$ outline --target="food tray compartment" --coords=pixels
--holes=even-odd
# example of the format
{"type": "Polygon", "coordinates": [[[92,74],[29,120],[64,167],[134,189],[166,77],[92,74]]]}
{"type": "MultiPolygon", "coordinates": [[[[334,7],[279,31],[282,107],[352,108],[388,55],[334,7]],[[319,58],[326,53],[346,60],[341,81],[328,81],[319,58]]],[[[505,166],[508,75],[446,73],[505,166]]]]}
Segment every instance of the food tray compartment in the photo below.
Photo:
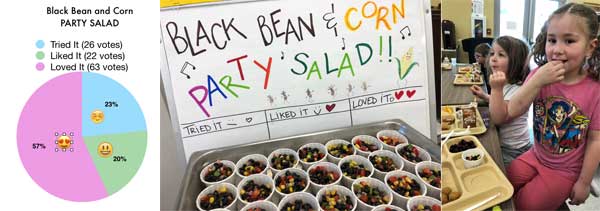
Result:
{"type": "MultiPolygon", "coordinates": [[[[451,124],[449,124],[450,128],[446,129],[442,127],[442,135],[449,134],[453,129],[455,134],[465,131],[467,129],[463,125],[462,119],[457,116],[457,109],[469,105],[450,105],[446,106],[442,106],[441,110],[442,112],[442,125],[444,120],[445,116],[453,116],[455,121],[451,124]]],[[[485,133],[487,129],[485,123],[479,110],[476,106],[475,108],[476,122],[476,127],[469,128],[470,134],[462,134],[465,135],[476,135],[485,133]]]]}
{"type": "Polygon", "coordinates": [[[461,191],[461,196],[457,199],[442,205],[442,210],[461,210],[472,209],[478,203],[495,196],[495,198],[488,202],[473,209],[476,210],[483,210],[507,200],[511,198],[514,191],[513,187],[505,176],[476,137],[472,136],[462,136],[453,138],[444,143],[442,147],[442,154],[444,158],[442,165],[443,174],[442,175],[442,188],[449,187],[454,191],[461,191]],[[462,140],[471,141],[475,143],[475,147],[483,151],[483,163],[479,166],[467,169],[465,167],[461,156],[463,152],[458,152],[454,153],[450,152],[450,146],[458,143],[462,140]]]}
{"type": "Polygon", "coordinates": [[[464,74],[468,73],[473,72],[473,66],[469,65],[467,65],[465,66],[460,67],[457,69],[457,73],[464,74]]]}
{"type": "Polygon", "coordinates": [[[474,76],[474,80],[472,81],[464,74],[456,74],[455,77],[454,81],[454,85],[481,85],[483,84],[483,80],[481,76],[482,75],[476,75],[474,76]]]}

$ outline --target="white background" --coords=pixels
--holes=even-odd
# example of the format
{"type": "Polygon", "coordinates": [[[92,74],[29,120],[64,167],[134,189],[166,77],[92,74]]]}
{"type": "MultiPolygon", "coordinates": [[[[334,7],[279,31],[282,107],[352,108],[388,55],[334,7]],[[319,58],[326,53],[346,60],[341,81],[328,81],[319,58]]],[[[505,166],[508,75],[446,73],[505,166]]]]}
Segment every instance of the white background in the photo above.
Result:
{"type": "MultiPolygon", "coordinates": [[[[160,193],[159,184],[159,97],[159,29],[157,25],[159,21],[159,1],[118,1],[114,0],[92,1],[73,1],[55,0],[53,1],[5,1],[0,8],[0,25],[2,29],[0,36],[2,43],[0,50],[0,93],[2,105],[0,111],[0,131],[4,137],[0,158],[2,165],[0,180],[0,196],[4,210],[151,210],[158,210],[160,193]],[[23,107],[31,95],[43,84],[49,80],[64,73],[49,72],[49,40],[74,40],[123,40],[129,72],[124,74],[111,72],[101,73],[124,85],[137,100],[145,116],[148,132],[147,149],[141,166],[130,182],[119,191],[103,199],[90,202],[71,202],[56,197],[48,193],[34,182],[28,174],[20,161],[16,143],[17,124],[23,107]],[[46,15],[46,6],[61,7],[65,5],[92,9],[118,6],[134,9],[134,15],[119,16],[120,26],[116,28],[59,28],[60,19],[67,16],[46,15]],[[34,57],[37,50],[35,42],[40,39],[46,41],[44,62],[46,66],[45,71],[36,71],[35,64],[39,61],[34,57]]],[[[111,19],[115,16],[101,16],[111,19]]],[[[91,16],[86,18],[99,18],[91,16]]]]}

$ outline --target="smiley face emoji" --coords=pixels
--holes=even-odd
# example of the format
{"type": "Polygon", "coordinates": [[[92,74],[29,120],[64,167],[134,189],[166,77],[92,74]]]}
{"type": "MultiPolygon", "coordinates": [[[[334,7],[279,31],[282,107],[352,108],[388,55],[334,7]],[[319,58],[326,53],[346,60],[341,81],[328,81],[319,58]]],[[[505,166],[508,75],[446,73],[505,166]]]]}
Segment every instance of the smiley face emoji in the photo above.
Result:
{"type": "Polygon", "coordinates": [[[71,147],[72,141],[70,137],[65,135],[58,137],[57,141],[56,139],[56,143],[58,147],[60,150],[65,151],[71,147]]]}
{"type": "Polygon", "coordinates": [[[113,149],[112,144],[111,144],[107,142],[103,142],[99,144],[98,149],[98,153],[100,157],[106,158],[111,156],[113,152],[113,149]]]}
{"type": "Polygon", "coordinates": [[[104,118],[104,114],[103,111],[99,110],[96,110],[92,112],[90,117],[93,123],[98,124],[102,122],[103,122],[104,118]]]}

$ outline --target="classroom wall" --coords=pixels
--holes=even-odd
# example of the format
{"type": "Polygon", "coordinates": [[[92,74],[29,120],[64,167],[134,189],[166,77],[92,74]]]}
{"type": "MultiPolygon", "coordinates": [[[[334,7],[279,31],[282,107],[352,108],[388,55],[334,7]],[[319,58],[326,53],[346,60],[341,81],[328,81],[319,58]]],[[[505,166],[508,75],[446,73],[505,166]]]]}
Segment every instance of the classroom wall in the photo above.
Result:
{"type": "MultiPolygon", "coordinates": [[[[465,8],[471,8],[471,0],[453,0],[451,1],[445,0],[441,1],[442,5],[442,20],[451,20],[455,25],[457,44],[460,45],[460,40],[471,37],[471,13],[465,11],[465,8]]],[[[484,0],[484,14],[486,18],[486,28],[491,30],[491,35],[486,35],[486,37],[492,37],[494,33],[494,0],[484,0]]],[[[468,54],[462,50],[462,46],[459,49],[459,62],[464,63],[468,63],[468,54]]],[[[471,11],[470,9],[466,11],[471,11]]]]}

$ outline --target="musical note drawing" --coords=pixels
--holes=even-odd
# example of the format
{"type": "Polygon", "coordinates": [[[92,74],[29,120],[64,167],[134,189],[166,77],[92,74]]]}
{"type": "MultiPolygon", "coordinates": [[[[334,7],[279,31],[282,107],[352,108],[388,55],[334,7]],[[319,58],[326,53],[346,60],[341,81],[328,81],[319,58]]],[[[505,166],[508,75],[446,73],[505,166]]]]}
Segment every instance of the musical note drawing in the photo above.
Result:
{"type": "Polygon", "coordinates": [[[404,35],[403,31],[408,30],[408,31],[407,35],[410,36],[411,36],[411,32],[409,26],[406,26],[400,30],[400,32],[402,35],[402,39],[405,39],[405,33],[404,35]]]}
{"type": "Polygon", "coordinates": [[[333,29],[334,31],[335,36],[337,37],[338,35],[336,25],[337,27],[337,23],[338,22],[334,21],[335,17],[333,14],[334,14],[334,4],[331,4],[332,8],[331,12],[329,13],[325,13],[322,18],[326,21],[326,25],[327,29],[333,29]],[[329,15],[333,16],[330,18],[328,18],[329,15]]]}
{"type": "Polygon", "coordinates": [[[196,68],[195,66],[190,63],[186,61],[181,69],[180,73],[181,72],[184,76],[185,75],[187,79],[190,79],[191,78],[190,75],[186,74],[184,71],[185,71],[187,66],[190,65],[188,66],[192,66],[192,69],[195,70],[196,68]]]}
{"type": "Polygon", "coordinates": [[[345,40],[346,39],[342,38],[343,44],[342,50],[345,50],[345,40]]]}

